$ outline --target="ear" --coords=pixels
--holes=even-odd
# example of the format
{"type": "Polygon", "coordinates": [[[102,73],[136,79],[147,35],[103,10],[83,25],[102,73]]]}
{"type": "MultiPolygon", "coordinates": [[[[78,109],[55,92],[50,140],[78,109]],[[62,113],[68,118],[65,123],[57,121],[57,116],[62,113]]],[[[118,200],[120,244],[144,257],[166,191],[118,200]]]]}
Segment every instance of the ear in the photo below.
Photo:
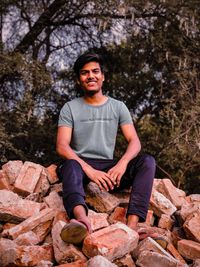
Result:
{"type": "Polygon", "coordinates": [[[77,77],[76,82],[79,86],[80,84],[80,82],[78,78],[77,77]]]}
{"type": "Polygon", "coordinates": [[[103,74],[103,81],[105,81],[105,76],[103,72],[102,76],[103,74]]]}

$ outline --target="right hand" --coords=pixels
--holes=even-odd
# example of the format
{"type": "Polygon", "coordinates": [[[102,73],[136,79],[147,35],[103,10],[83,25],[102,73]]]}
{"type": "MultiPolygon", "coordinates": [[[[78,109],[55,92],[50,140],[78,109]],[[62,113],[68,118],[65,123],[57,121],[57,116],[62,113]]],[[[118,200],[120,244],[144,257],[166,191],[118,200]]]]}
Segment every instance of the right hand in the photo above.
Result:
{"type": "Polygon", "coordinates": [[[113,189],[114,187],[114,185],[109,174],[105,172],[101,171],[95,169],[90,166],[84,170],[84,171],[89,179],[94,182],[98,185],[101,191],[105,190],[108,191],[113,189]]]}

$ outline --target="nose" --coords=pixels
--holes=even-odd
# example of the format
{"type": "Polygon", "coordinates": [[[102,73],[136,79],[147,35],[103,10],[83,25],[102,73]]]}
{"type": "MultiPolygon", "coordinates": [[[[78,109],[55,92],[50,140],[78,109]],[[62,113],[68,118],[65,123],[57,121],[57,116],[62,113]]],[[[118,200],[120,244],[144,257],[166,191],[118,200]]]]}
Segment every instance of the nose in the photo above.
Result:
{"type": "Polygon", "coordinates": [[[94,75],[92,71],[89,71],[88,73],[88,77],[89,79],[94,77],[94,75]]]}

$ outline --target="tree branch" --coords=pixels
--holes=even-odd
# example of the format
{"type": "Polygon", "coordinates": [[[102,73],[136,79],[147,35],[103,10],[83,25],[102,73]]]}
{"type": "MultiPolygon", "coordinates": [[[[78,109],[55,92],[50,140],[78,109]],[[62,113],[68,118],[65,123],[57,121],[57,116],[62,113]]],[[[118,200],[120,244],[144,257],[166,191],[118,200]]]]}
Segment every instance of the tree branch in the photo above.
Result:
{"type": "Polygon", "coordinates": [[[44,29],[45,27],[49,25],[50,21],[53,16],[59,9],[65,5],[66,1],[64,0],[55,0],[41,15],[33,26],[31,30],[26,34],[22,40],[16,47],[14,51],[15,52],[25,53],[27,50],[33,43],[39,35],[44,29]]]}

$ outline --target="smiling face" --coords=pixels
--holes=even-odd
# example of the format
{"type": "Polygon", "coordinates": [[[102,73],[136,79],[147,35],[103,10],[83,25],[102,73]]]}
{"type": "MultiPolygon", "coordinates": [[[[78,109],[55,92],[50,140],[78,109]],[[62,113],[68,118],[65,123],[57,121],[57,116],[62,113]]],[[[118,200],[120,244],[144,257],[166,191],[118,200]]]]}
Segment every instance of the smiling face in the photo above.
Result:
{"type": "Polygon", "coordinates": [[[78,83],[79,85],[86,95],[93,95],[99,92],[101,92],[104,79],[104,74],[102,73],[101,68],[98,62],[92,62],[94,61],[86,63],[79,71],[79,76],[78,83]]]}

